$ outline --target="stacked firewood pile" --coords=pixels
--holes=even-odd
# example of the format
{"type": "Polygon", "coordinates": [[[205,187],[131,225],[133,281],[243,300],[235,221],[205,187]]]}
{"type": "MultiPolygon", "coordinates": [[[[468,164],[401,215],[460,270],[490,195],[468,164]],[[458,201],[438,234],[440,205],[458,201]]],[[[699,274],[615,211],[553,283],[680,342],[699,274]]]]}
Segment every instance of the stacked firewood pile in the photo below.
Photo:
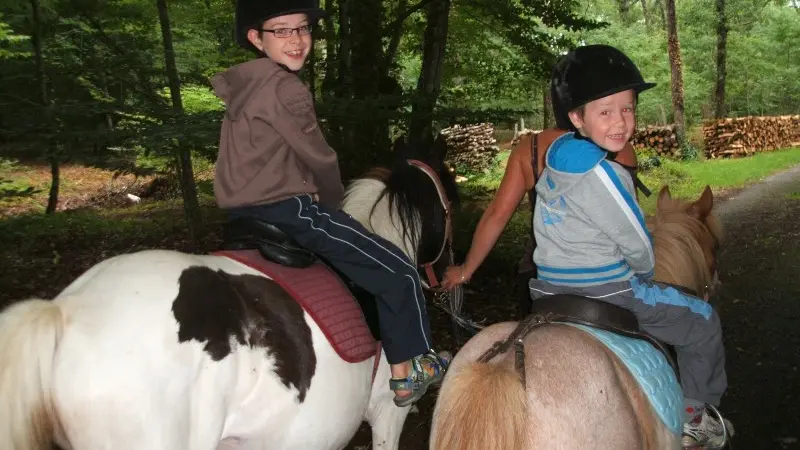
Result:
{"type": "Polygon", "coordinates": [[[675,132],[674,125],[667,125],[665,126],[648,126],[644,128],[637,129],[631,140],[631,144],[637,149],[648,148],[654,150],[659,156],[678,157],[680,153],[680,150],[675,132]]]}
{"type": "Polygon", "coordinates": [[[521,141],[522,137],[538,132],[527,128],[523,128],[522,130],[516,131],[511,143],[511,148],[512,148],[516,147],[519,142],[521,141]]]}
{"type": "MultiPolygon", "coordinates": [[[[667,126],[650,126],[637,130],[631,139],[631,144],[637,148],[650,148],[656,151],[659,155],[666,156],[678,156],[679,150],[673,125],[667,126]]],[[[513,149],[523,137],[532,133],[535,131],[528,129],[524,129],[516,134],[511,144],[513,149]]]]}
{"type": "Polygon", "coordinates": [[[494,129],[491,123],[482,123],[464,126],[457,125],[441,130],[441,134],[444,135],[448,148],[446,162],[454,167],[461,167],[473,172],[481,172],[490,168],[499,150],[494,137],[494,129]]]}
{"type": "Polygon", "coordinates": [[[800,115],[790,116],[729,118],[705,122],[703,129],[706,157],[713,158],[747,156],[760,151],[766,151],[793,146],[800,146],[800,115]]]}

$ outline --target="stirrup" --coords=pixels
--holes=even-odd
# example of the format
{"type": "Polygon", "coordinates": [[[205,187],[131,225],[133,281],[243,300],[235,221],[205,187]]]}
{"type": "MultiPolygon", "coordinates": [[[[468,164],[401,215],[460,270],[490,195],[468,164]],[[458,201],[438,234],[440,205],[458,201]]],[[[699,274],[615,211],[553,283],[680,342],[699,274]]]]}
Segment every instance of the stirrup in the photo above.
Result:
{"type": "Polygon", "coordinates": [[[714,415],[718,420],[722,428],[722,439],[720,443],[709,443],[713,439],[708,439],[703,442],[699,442],[691,444],[682,445],[682,448],[688,450],[722,450],[729,444],[731,436],[730,434],[725,420],[717,408],[712,405],[708,404],[706,406],[714,415]]]}

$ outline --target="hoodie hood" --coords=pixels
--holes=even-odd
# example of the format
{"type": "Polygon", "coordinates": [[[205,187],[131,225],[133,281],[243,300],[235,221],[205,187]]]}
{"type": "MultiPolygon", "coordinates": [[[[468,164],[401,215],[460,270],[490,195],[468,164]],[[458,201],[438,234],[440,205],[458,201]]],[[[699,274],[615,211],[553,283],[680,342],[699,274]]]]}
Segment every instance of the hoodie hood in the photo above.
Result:
{"type": "Polygon", "coordinates": [[[283,71],[282,67],[269,58],[259,58],[234,66],[229,69],[214,76],[211,81],[216,96],[226,104],[226,115],[232,120],[238,119],[249,103],[257,97],[255,93],[263,87],[270,78],[283,71]]]}
{"type": "Polygon", "coordinates": [[[546,154],[546,170],[536,187],[537,194],[546,202],[551,202],[568,192],[599,164],[607,157],[607,152],[590,140],[577,136],[572,131],[562,135],[552,143],[546,154]]]}

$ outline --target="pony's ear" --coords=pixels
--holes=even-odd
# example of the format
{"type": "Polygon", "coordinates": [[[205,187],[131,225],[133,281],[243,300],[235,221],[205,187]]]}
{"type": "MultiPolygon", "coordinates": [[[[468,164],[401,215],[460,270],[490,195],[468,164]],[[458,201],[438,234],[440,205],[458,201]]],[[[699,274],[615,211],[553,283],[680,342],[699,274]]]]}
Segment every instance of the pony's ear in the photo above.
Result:
{"type": "Polygon", "coordinates": [[[709,185],[707,185],[698,200],[693,203],[692,204],[689,209],[689,213],[694,217],[701,220],[707,218],[713,207],[713,194],[709,185]]]}
{"type": "Polygon", "coordinates": [[[396,157],[404,157],[408,152],[408,145],[405,136],[401,135],[395,139],[392,149],[393,155],[396,157]]]}
{"type": "Polygon", "coordinates": [[[671,194],[668,185],[664,185],[660,191],[657,201],[657,210],[661,210],[666,207],[665,202],[671,200],[671,194]]]}
{"type": "Polygon", "coordinates": [[[445,160],[447,156],[448,147],[446,137],[444,134],[439,133],[434,141],[431,149],[431,153],[432,161],[440,167],[445,167],[445,160]]]}

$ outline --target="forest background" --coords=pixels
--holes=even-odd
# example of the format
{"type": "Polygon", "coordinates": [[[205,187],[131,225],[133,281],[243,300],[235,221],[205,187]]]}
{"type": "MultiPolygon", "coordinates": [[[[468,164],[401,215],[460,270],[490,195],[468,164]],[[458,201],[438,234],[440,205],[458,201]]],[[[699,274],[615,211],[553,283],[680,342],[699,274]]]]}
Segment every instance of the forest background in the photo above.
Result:
{"type": "MultiPolygon", "coordinates": [[[[530,129],[552,126],[547,84],[552,62],[569,48],[582,43],[608,43],[626,51],[656,87],[642,96],[638,115],[639,125],[675,124],[684,149],[700,145],[702,120],[717,117],[796,114],[800,109],[800,9],[797,0],[391,0],[321,0],[330,16],[314,30],[315,46],[311,61],[302,74],[313,90],[319,116],[330,145],[339,153],[345,179],[356,175],[369,166],[388,162],[393,138],[405,133],[413,145],[421,145],[439,130],[454,124],[492,122],[500,142],[509,142],[512,127],[522,120],[530,129]]],[[[216,73],[254,57],[232,40],[235,0],[0,0],[0,151],[5,165],[34,160],[49,165],[51,181],[45,212],[57,211],[62,167],[66,164],[88,165],[136,175],[172,174],[190,224],[198,220],[198,200],[208,189],[198,191],[196,171],[207,171],[216,157],[220,122],[225,107],[213,94],[208,80],[216,73]]],[[[30,195],[34,187],[0,177],[3,198],[30,195]]]]}

